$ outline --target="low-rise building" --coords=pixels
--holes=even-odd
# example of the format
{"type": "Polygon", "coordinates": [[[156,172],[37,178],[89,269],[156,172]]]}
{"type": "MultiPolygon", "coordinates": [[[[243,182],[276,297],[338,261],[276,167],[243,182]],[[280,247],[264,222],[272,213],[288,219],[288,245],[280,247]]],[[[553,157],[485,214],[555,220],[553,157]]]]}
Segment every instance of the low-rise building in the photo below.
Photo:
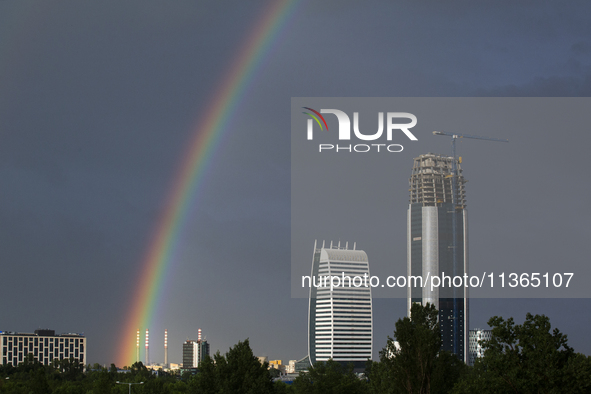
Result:
{"type": "Polygon", "coordinates": [[[285,373],[286,371],[286,366],[282,364],[282,360],[273,360],[269,361],[269,369],[278,369],[281,373],[285,373]]]}
{"type": "Polygon", "coordinates": [[[295,373],[295,365],[297,361],[298,360],[289,360],[289,363],[286,367],[286,373],[291,374],[295,373]]]}
{"type": "Polygon", "coordinates": [[[54,330],[44,329],[39,329],[32,333],[21,333],[6,331],[0,331],[0,360],[3,365],[9,364],[15,366],[24,361],[31,353],[35,359],[44,365],[50,365],[54,359],[73,359],[78,361],[82,364],[87,363],[86,352],[86,339],[83,334],[71,333],[56,335],[54,330]]]}
{"type": "Polygon", "coordinates": [[[469,365],[473,366],[477,358],[484,357],[484,349],[482,345],[479,341],[489,340],[492,339],[492,331],[478,328],[469,331],[469,365]]]}

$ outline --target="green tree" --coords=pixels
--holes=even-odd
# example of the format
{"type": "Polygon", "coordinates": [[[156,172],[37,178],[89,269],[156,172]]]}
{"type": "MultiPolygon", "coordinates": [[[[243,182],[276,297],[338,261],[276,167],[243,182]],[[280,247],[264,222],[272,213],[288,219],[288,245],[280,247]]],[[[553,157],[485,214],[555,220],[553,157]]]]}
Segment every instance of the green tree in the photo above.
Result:
{"type": "Polygon", "coordinates": [[[146,382],[154,378],[154,376],[151,371],[147,369],[147,367],[140,361],[133,363],[130,369],[130,374],[131,381],[135,382],[139,382],[141,381],[146,382]]]}
{"type": "Polygon", "coordinates": [[[276,378],[280,376],[281,375],[281,371],[278,369],[274,368],[270,368],[269,371],[270,374],[272,378],[276,378]]]}
{"type": "Polygon", "coordinates": [[[353,371],[353,365],[346,367],[335,361],[330,359],[326,362],[318,362],[313,366],[308,369],[308,373],[301,373],[295,380],[293,384],[295,393],[302,394],[323,394],[327,393],[342,394],[356,394],[369,393],[366,381],[358,378],[353,371]]]}
{"type": "Polygon", "coordinates": [[[291,394],[295,393],[295,390],[292,384],[289,385],[281,381],[275,381],[274,386],[274,392],[277,394],[291,394]]]}
{"type": "Polygon", "coordinates": [[[387,345],[380,353],[380,362],[368,363],[367,374],[369,378],[369,385],[372,393],[411,393],[416,394],[445,393],[449,392],[466,368],[465,364],[454,355],[441,350],[441,339],[438,321],[438,312],[434,305],[428,303],[424,306],[415,302],[411,308],[411,318],[406,317],[398,320],[395,325],[394,338],[388,337],[387,345]]]}
{"type": "Polygon", "coordinates": [[[53,369],[60,374],[61,379],[71,381],[82,380],[84,376],[83,371],[85,366],[71,356],[69,359],[65,359],[59,360],[57,359],[52,362],[53,369]]]}
{"type": "Polygon", "coordinates": [[[254,355],[250,347],[248,338],[244,342],[240,342],[232,348],[231,347],[224,357],[218,351],[214,356],[213,360],[208,357],[203,361],[199,367],[199,373],[191,380],[190,385],[191,392],[202,393],[231,394],[239,394],[274,393],[274,387],[273,382],[268,370],[268,363],[261,364],[258,359],[254,355]]]}
{"type": "Polygon", "coordinates": [[[49,386],[44,368],[39,368],[30,373],[30,380],[28,381],[28,385],[32,393],[47,394],[52,393],[49,386]]]}
{"type": "Polygon", "coordinates": [[[477,360],[470,373],[463,378],[454,389],[454,393],[472,393],[477,391],[481,393],[511,392],[516,393],[588,393],[591,388],[591,362],[589,358],[575,353],[572,348],[568,346],[567,337],[556,328],[552,330],[549,318],[543,315],[532,315],[528,313],[525,322],[521,325],[516,325],[512,317],[505,321],[502,317],[492,317],[488,323],[492,330],[492,340],[480,342],[485,349],[484,357],[477,360]]]}
{"type": "Polygon", "coordinates": [[[366,374],[368,377],[369,392],[379,394],[394,394],[403,392],[401,388],[394,385],[394,377],[392,372],[391,363],[382,356],[382,352],[386,351],[384,348],[380,353],[381,362],[372,361],[368,361],[366,368],[366,374]]]}
{"type": "Polygon", "coordinates": [[[105,371],[101,371],[99,372],[93,372],[92,391],[93,394],[111,394],[114,383],[113,377],[109,373],[105,371]]]}

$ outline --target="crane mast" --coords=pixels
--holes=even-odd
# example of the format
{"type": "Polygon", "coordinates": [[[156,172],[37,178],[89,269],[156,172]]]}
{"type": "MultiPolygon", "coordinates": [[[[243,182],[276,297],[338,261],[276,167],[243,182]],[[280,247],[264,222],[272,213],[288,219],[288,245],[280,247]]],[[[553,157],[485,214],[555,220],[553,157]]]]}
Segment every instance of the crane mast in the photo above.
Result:
{"type": "MultiPolygon", "coordinates": [[[[460,138],[478,139],[499,142],[508,142],[508,139],[502,139],[455,133],[455,134],[437,131],[433,131],[433,135],[439,135],[452,137],[452,154],[453,158],[452,165],[452,204],[454,208],[452,212],[452,247],[453,273],[454,277],[457,276],[457,218],[458,208],[462,209],[462,205],[458,205],[458,185],[457,181],[458,177],[458,169],[457,165],[458,159],[456,153],[456,140],[460,138]]],[[[459,333],[458,324],[459,326],[459,299],[454,294],[453,303],[453,316],[454,334],[456,337],[459,333]]],[[[458,354],[458,348],[459,338],[454,337],[454,354],[458,354]]],[[[469,330],[469,327],[465,327],[464,330],[469,330]]]]}

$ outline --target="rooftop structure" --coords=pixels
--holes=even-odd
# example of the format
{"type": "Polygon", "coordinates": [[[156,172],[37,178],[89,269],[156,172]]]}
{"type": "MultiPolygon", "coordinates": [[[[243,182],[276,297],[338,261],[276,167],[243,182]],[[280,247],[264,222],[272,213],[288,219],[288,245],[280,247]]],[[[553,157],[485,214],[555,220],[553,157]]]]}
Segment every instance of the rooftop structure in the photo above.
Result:
{"type": "MultiPolygon", "coordinates": [[[[443,203],[452,203],[453,187],[453,178],[452,174],[453,158],[445,156],[428,153],[415,158],[410,179],[410,204],[419,203],[425,206],[438,206],[443,203]]],[[[458,201],[457,206],[461,209],[466,208],[465,186],[466,181],[462,175],[462,170],[458,162],[457,164],[458,177],[458,201]]]]}

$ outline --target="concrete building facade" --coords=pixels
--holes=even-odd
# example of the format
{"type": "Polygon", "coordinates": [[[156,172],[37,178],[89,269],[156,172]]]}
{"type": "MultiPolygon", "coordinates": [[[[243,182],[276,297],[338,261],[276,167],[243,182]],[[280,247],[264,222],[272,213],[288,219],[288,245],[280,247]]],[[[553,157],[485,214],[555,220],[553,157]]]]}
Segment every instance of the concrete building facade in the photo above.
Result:
{"type": "Polygon", "coordinates": [[[56,335],[54,330],[44,329],[39,329],[32,333],[21,333],[6,331],[0,331],[0,359],[3,365],[9,364],[15,366],[24,361],[30,354],[43,365],[50,365],[54,359],[68,359],[72,358],[83,364],[87,362],[86,353],[86,339],[83,334],[71,333],[56,335]]]}

